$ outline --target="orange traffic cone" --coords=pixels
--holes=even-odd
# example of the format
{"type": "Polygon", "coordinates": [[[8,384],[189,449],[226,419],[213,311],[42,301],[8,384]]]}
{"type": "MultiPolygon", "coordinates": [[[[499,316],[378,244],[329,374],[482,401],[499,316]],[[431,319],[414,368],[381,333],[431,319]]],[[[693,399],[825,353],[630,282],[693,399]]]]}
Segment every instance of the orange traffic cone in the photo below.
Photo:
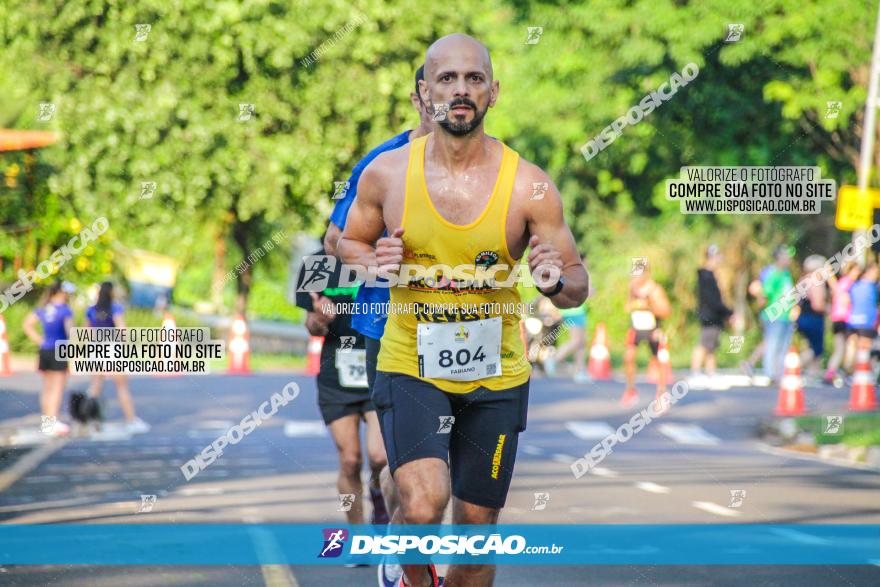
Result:
{"type": "Polygon", "coordinates": [[[853,411],[872,411],[877,409],[877,404],[875,390],[875,386],[872,379],[870,365],[870,350],[867,348],[860,348],[857,353],[856,362],[851,391],[849,409],[853,411]]]}
{"type": "Polygon", "coordinates": [[[804,396],[800,370],[800,360],[796,347],[791,347],[784,360],[784,371],[780,386],[777,406],[774,414],[781,416],[795,416],[805,414],[804,396]]]}
{"type": "Polygon", "coordinates": [[[325,337],[317,336],[310,336],[307,351],[307,363],[306,372],[310,375],[316,375],[319,373],[321,364],[321,354],[325,337]]]}
{"type": "Polygon", "coordinates": [[[598,323],[596,329],[594,339],[591,347],[588,367],[588,371],[591,377],[595,380],[610,380],[611,376],[610,353],[609,353],[606,328],[604,323],[598,323]]]}
{"type": "Polygon", "coordinates": [[[661,336],[656,357],[652,357],[648,367],[647,376],[647,381],[653,384],[658,383],[661,369],[665,376],[665,382],[670,383],[673,377],[669,352],[665,334],[661,336]]]}
{"type": "Polygon", "coordinates": [[[7,376],[12,374],[10,366],[10,349],[8,341],[5,318],[0,314],[0,376],[7,376]]]}
{"type": "Polygon", "coordinates": [[[230,330],[230,336],[227,349],[229,357],[228,368],[228,373],[234,373],[243,374],[250,373],[249,364],[249,335],[245,319],[242,315],[238,315],[233,321],[230,330]]]}

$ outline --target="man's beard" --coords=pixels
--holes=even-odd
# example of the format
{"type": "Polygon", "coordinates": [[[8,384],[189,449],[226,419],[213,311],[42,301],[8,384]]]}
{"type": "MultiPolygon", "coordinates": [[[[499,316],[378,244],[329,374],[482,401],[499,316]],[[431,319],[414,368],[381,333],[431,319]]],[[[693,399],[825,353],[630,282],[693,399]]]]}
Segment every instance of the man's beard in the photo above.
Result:
{"type": "Polygon", "coordinates": [[[488,104],[482,112],[478,109],[475,103],[466,98],[458,98],[449,103],[449,109],[445,119],[438,122],[439,126],[451,135],[460,137],[468,135],[480,126],[483,118],[488,110],[488,104]],[[469,122],[463,120],[459,122],[452,121],[451,110],[460,105],[464,105],[470,107],[474,113],[473,119],[469,122]]]}

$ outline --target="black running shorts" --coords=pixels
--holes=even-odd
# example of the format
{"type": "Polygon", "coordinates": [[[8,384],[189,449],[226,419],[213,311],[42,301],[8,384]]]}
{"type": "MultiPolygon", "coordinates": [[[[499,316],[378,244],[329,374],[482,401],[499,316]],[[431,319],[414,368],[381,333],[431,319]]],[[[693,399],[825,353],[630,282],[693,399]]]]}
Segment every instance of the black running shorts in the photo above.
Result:
{"type": "Polygon", "coordinates": [[[658,330],[637,330],[633,328],[630,328],[627,333],[626,346],[637,346],[642,342],[647,342],[653,355],[657,356],[659,349],[659,340],[655,339],[655,333],[658,330]]]}
{"type": "Polygon", "coordinates": [[[64,372],[68,371],[68,361],[61,361],[56,359],[55,349],[40,349],[38,357],[38,371],[51,371],[64,372]]]}
{"type": "Polygon", "coordinates": [[[389,465],[393,474],[400,465],[419,459],[436,457],[449,465],[453,495],[458,499],[485,507],[499,509],[504,506],[512,478],[519,433],[526,429],[529,382],[508,389],[495,391],[482,387],[464,394],[444,392],[431,384],[411,376],[379,371],[372,392],[373,402],[377,409],[389,465]]]}
{"type": "Polygon", "coordinates": [[[372,403],[368,389],[364,388],[352,389],[330,386],[318,381],[318,402],[320,411],[325,424],[329,426],[334,421],[347,415],[358,414],[362,416],[367,412],[375,410],[372,403]]]}

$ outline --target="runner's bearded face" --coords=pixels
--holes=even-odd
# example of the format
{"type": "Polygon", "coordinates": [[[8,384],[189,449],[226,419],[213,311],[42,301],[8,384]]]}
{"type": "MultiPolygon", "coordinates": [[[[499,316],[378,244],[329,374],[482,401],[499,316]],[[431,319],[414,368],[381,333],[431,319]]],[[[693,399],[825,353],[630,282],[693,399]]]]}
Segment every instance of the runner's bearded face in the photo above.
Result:
{"type": "Polygon", "coordinates": [[[471,100],[465,97],[460,97],[453,100],[449,103],[449,110],[445,119],[439,122],[440,127],[453,136],[464,136],[469,134],[479,127],[489,107],[488,100],[484,109],[480,111],[475,103],[471,100]],[[467,120],[470,115],[472,117],[470,121],[467,120]],[[463,108],[468,107],[469,111],[463,108]]]}

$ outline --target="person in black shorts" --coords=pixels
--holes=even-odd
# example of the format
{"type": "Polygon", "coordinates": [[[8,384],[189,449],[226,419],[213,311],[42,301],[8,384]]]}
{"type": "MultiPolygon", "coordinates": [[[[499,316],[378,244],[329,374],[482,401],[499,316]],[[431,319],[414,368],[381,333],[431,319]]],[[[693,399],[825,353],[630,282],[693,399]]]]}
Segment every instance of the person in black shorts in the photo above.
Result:
{"type": "Polygon", "coordinates": [[[73,313],[68,303],[68,295],[75,291],[75,287],[68,282],[57,281],[51,285],[45,293],[39,306],[25,318],[22,326],[25,333],[39,348],[38,369],[42,373],[43,382],[40,398],[40,405],[42,417],[41,429],[44,433],[55,436],[67,436],[71,427],[58,419],[68,375],[68,362],[57,359],[55,349],[57,341],[66,341],[73,324],[73,313]],[[36,328],[37,324],[42,325],[42,335],[36,328]]]}
{"type": "MultiPolygon", "coordinates": [[[[691,365],[691,377],[702,381],[701,370],[705,362],[705,375],[709,378],[714,378],[717,364],[715,352],[718,346],[720,334],[726,321],[732,317],[733,311],[724,304],[714,272],[720,264],[722,259],[720,249],[714,244],[707,248],[703,265],[697,272],[697,293],[698,303],[697,314],[701,326],[699,344],[693,349],[691,365]]],[[[703,380],[704,384],[708,384],[708,380],[703,380]]]]}
{"type": "Polygon", "coordinates": [[[379,493],[379,499],[373,499],[372,524],[388,524],[388,515],[380,491],[380,473],[387,463],[378,420],[368,389],[365,341],[363,336],[351,328],[351,315],[343,305],[353,303],[358,287],[339,287],[340,266],[322,249],[306,257],[297,280],[296,305],[308,311],[306,326],[311,335],[325,337],[317,380],[319,408],[335,442],[340,462],[338,486],[342,508],[350,506],[346,513],[349,524],[363,524],[362,486],[360,474],[363,462],[361,451],[360,422],[366,422],[366,440],[369,465],[372,472],[370,486],[371,494],[379,493]],[[306,291],[308,283],[316,280],[327,280],[322,292],[306,291]]]}

